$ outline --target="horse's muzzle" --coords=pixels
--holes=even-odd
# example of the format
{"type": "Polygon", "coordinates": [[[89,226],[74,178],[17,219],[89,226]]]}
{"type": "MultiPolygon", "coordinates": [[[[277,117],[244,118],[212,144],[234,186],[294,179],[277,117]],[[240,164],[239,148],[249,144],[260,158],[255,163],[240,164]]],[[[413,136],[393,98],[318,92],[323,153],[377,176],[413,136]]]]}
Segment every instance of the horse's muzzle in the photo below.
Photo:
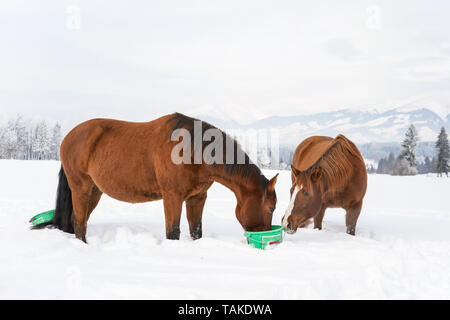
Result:
{"type": "Polygon", "coordinates": [[[285,228],[286,233],[291,234],[295,234],[297,230],[297,228],[293,229],[292,230],[291,225],[292,224],[288,223],[285,228]]]}

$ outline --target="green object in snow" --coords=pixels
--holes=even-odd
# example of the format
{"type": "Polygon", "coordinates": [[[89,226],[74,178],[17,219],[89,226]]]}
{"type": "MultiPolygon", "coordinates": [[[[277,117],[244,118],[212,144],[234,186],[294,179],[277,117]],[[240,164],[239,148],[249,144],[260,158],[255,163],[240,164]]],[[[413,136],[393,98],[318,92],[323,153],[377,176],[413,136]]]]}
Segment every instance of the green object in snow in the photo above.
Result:
{"type": "Polygon", "coordinates": [[[264,250],[269,247],[271,247],[282,242],[283,241],[284,229],[282,226],[276,225],[272,225],[271,230],[267,231],[259,232],[245,232],[244,234],[247,238],[248,243],[255,248],[264,250]]]}
{"type": "Polygon", "coordinates": [[[55,210],[48,210],[50,211],[43,212],[32,217],[29,222],[34,226],[35,226],[48,222],[52,220],[55,213],[55,210]]]}

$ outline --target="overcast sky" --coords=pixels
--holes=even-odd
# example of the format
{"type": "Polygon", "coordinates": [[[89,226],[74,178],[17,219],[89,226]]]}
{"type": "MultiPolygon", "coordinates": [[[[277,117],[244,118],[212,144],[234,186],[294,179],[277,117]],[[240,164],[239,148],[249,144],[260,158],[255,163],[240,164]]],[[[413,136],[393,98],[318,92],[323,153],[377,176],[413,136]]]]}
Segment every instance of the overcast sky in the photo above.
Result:
{"type": "Polygon", "coordinates": [[[3,115],[18,112],[28,116],[49,118],[72,122],[95,117],[108,117],[139,121],[146,121],[167,113],[178,111],[197,116],[204,114],[247,122],[271,115],[289,115],[349,108],[386,108],[424,99],[439,101],[436,106],[443,114],[450,111],[450,1],[399,1],[241,1],[186,0],[174,1],[103,1],[87,0],[23,1],[1,1],[0,8],[0,109],[3,115]]]}

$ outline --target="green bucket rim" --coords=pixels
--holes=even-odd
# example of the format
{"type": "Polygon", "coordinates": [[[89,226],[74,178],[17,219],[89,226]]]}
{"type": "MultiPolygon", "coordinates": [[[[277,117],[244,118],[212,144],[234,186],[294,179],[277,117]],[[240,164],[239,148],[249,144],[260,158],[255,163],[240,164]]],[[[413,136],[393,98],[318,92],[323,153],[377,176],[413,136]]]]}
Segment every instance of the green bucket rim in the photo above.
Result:
{"type": "Polygon", "coordinates": [[[278,238],[273,240],[278,244],[282,243],[284,238],[284,228],[279,225],[272,225],[271,230],[256,232],[252,232],[248,231],[244,232],[244,235],[247,239],[247,243],[258,249],[265,250],[269,246],[276,244],[270,242],[271,238],[278,238]],[[254,239],[259,238],[261,239],[254,239]]]}
{"type": "Polygon", "coordinates": [[[247,237],[251,235],[259,235],[264,236],[262,235],[267,234],[280,231],[280,229],[282,233],[284,229],[283,226],[279,225],[272,225],[271,228],[271,230],[263,231],[259,231],[255,232],[245,231],[244,234],[247,237]]]}

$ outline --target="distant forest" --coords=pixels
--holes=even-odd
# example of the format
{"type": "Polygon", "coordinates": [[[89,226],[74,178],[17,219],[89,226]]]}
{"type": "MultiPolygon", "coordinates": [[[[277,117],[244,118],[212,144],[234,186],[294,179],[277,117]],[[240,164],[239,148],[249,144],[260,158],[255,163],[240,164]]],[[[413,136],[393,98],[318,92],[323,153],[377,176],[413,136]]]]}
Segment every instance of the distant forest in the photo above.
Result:
{"type": "Polygon", "coordinates": [[[408,129],[405,135],[405,138],[401,144],[402,149],[398,155],[394,155],[391,151],[388,156],[380,159],[376,169],[372,166],[368,166],[368,172],[372,173],[398,175],[410,175],[432,173],[436,173],[440,175],[444,174],[448,175],[450,163],[449,144],[447,134],[443,126],[434,145],[433,155],[424,157],[422,161],[417,160],[417,153],[416,149],[419,141],[419,136],[413,124],[408,129]]]}
{"type": "Polygon", "coordinates": [[[0,126],[0,159],[7,159],[32,160],[59,160],[59,150],[62,138],[61,127],[59,123],[50,126],[45,120],[34,122],[29,120],[25,120],[21,115],[17,115],[14,119],[10,119],[5,125],[0,126]]]}

